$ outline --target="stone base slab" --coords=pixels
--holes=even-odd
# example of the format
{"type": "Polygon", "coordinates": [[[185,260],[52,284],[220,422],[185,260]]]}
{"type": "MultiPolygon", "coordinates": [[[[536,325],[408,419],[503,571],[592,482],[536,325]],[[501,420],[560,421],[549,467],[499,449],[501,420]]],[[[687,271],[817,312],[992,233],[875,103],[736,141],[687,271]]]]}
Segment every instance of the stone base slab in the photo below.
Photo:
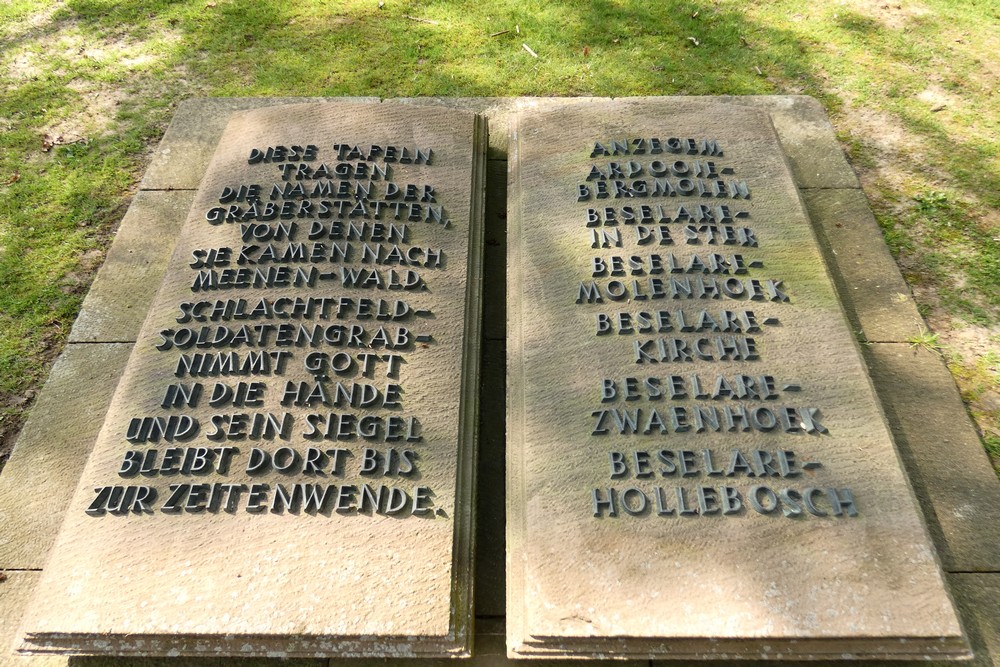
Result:
{"type": "MultiPolygon", "coordinates": [[[[1000,665],[1000,625],[995,610],[1000,594],[999,542],[989,531],[1000,524],[1000,503],[978,500],[1000,493],[1000,487],[940,358],[928,351],[910,357],[907,339],[918,332],[913,302],[870,217],[858,181],[848,165],[820,103],[806,96],[728,97],[728,102],[770,111],[810,217],[818,228],[841,232],[827,235],[827,258],[849,315],[863,326],[871,344],[864,347],[874,381],[891,387],[901,373],[921,377],[920,367],[934,366],[935,388],[943,402],[959,408],[946,410],[929,431],[918,404],[911,410],[885,410],[903,453],[924,447],[925,456],[967,460],[965,472],[977,480],[974,491],[943,481],[940,475],[919,475],[912,455],[905,461],[947,572],[951,588],[973,647],[975,667],[1000,665]],[[873,304],[857,298],[855,287],[873,279],[864,262],[849,253],[866,253],[873,249],[881,256],[886,278],[893,286],[904,285],[895,298],[873,304]],[[949,516],[957,532],[935,530],[934,516],[949,516]],[[899,357],[888,374],[873,357],[899,357]],[[887,310],[894,324],[881,328],[870,323],[886,321],[887,310]],[[977,519],[967,520],[970,505],[977,519]]],[[[0,507],[0,536],[10,536],[0,552],[0,570],[8,577],[0,586],[0,667],[112,667],[168,667],[175,665],[214,667],[288,666],[300,664],[277,660],[219,659],[22,657],[11,654],[17,626],[58,526],[58,511],[52,520],[53,505],[28,504],[13,518],[0,507]]],[[[104,414],[113,389],[87,399],[83,408],[72,402],[76,394],[74,382],[57,382],[60,360],[34,406],[11,459],[0,477],[0,498],[8,491],[19,495],[33,488],[68,499],[82,468],[82,459],[63,459],[64,452],[91,445],[63,426],[79,414],[104,414]],[[45,463],[19,466],[30,459],[45,463]]],[[[234,98],[230,99],[192,99],[181,102],[139,188],[140,196],[166,190],[194,191],[231,112],[263,105],[306,102],[313,98],[234,98]]],[[[489,170],[486,235],[486,339],[504,340],[503,304],[489,303],[503,295],[506,184],[497,180],[506,170],[507,148],[506,118],[510,109],[587,103],[587,99],[515,98],[416,98],[406,102],[458,107],[486,114],[490,123],[489,170]]],[[[495,602],[477,599],[476,657],[463,661],[407,660],[414,667],[460,664],[494,666],[524,664],[505,658],[504,629],[495,602]]],[[[503,471],[503,450],[495,443],[501,440],[503,377],[489,371],[491,362],[503,366],[503,359],[484,358],[481,471],[503,471]]],[[[141,221],[128,214],[111,253],[133,254],[137,248],[121,248],[123,239],[141,235],[141,221]]],[[[480,500],[503,506],[503,486],[481,473],[480,500]]],[[[89,298],[106,300],[116,298],[100,286],[131,279],[121,272],[95,282],[89,298]]],[[[498,559],[478,557],[480,564],[496,563],[476,575],[494,585],[505,577],[498,559]]],[[[311,667],[391,664],[384,660],[305,660],[311,667]]],[[[62,358],[79,358],[89,346],[75,336],[62,358]]],[[[109,337],[138,326],[133,317],[119,324],[107,322],[109,337]]],[[[100,362],[109,373],[119,374],[128,354],[126,344],[118,362],[100,362]]],[[[479,537],[479,548],[502,549],[502,537],[479,537]]],[[[596,664],[592,661],[554,660],[551,665],[596,664]]],[[[501,355],[504,347],[487,345],[485,355],[501,355]]],[[[96,320],[85,302],[80,321],[96,320]]],[[[148,261],[166,263],[170,248],[148,261]]],[[[148,309],[148,301],[134,304],[135,311],[148,309]]],[[[689,661],[657,662],[657,666],[685,664],[689,661]]],[[[823,665],[830,661],[792,663],[784,664],[823,665]]],[[[892,665],[940,664],[903,661],[892,665]]],[[[181,212],[172,222],[179,226],[185,217],[181,212]]],[[[882,665],[886,662],[861,661],[855,664],[882,665]]],[[[620,664],[651,665],[643,660],[620,664]]],[[[132,280],[142,281],[142,270],[132,280]]]]}

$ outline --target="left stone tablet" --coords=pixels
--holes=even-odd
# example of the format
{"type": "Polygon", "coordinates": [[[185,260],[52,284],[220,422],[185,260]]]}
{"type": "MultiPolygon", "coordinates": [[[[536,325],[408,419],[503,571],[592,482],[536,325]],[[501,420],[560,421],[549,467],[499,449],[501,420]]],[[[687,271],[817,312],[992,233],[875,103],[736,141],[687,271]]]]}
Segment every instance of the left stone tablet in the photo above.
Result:
{"type": "Polygon", "coordinates": [[[317,103],[259,109],[234,115],[224,132],[118,388],[22,628],[21,652],[108,655],[366,656],[468,656],[472,631],[472,564],[486,123],[474,114],[455,110],[390,104],[317,103]]]}

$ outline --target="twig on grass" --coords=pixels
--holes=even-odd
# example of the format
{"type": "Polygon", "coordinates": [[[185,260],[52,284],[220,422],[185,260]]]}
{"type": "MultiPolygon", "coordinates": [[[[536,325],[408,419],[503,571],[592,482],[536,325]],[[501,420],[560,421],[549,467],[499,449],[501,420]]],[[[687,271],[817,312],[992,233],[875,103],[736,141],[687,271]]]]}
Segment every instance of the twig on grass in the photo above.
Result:
{"type": "Polygon", "coordinates": [[[429,24],[434,25],[439,25],[438,21],[416,17],[408,15],[404,15],[404,18],[415,21],[429,24]]]}

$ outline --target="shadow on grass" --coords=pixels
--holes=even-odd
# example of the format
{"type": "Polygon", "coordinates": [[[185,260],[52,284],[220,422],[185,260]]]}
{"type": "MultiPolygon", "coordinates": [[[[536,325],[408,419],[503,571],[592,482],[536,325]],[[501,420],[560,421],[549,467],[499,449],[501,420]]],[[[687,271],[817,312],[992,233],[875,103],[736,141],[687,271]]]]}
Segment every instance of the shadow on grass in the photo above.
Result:
{"type": "Polygon", "coordinates": [[[213,90],[228,94],[278,95],[485,96],[517,95],[762,94],[780,92],[778,83],[761,76],[765,69],[801,92],[823,95],[822,87],[811,77],[807,50],[793,33],[751,23],[741,11],[705,2],[632,3],[622,6],[603,0],[589,2],[465,3],[461,5],[440,1],[389,3],[381,10],[374,3],[346,2],[341,10],[325,9],[317,3],[263,2],[249,4],[176,2],[149,0],[125,4],[101,0],[73,0],[55,18],[61,22],[69,18],[97,34],[130,35],[131,24],[141,37],[154,23],[181,33],[169,65],[189,68],[213,90]],[[540,57],[535,59],[521,45],[527,42],[540,57]]]}

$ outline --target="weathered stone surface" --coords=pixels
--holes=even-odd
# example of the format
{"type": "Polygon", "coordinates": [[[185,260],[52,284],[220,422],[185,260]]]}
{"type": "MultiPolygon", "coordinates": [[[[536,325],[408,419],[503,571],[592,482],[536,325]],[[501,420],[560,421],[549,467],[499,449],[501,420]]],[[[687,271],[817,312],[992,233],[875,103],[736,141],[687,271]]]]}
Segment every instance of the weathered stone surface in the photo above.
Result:
{"type": "Polygon", "coordinates": [[[864,340],[875,342],[905,342],[921,332],[925,326],[908,288],[884,243],[880,242],[881,232],[868,206],[864,193],[856,189],[807,190],[803,196],[807,211],[819,232],[820,239],[830,250],[831,272],[848,315],[864,340]]]}
{"type": "Polygon", "coordinates": [[[0,476],[0,568],[35,569],[42,567],[54,542],[84,465],[99,431],[119,378],[133,346],[126,344],[103,344],[99,345],[69,345],[53,366],[48,379],[22,430],[10,459],[0,476]]]}
{"type": "Polygon", "coordinates": [[[19,656],[12,653],[11,648],[15,641],[19,623],[39,577],[40,573],[28,571],[0,571],[0,620],[0,667],[67,667],[66,657],[50,656],[19,656]]]}
{"type": "MultiPolygon", "coordinates": [[[[769,114],[784,149],[796,184],[801,188],[860,188],[860,184],[841,150],[825,112],[819,102],[809,96],[718,96],[710,99],[717,104],[754,108],[769,114]]],[[[607,102],[610,98],[581,97],[570,98],[523,97],[519,98],[407,98],[399,101],[419,105],[439,105],[470,110],[483,114],[488,118],[490,126],[490,158],[505,159],[508,152],[508,135],[506,131],[510,114],[522,110],[539,111],[577,106],[587,106],[607,102]]],[[[684,106],[702,104],[697,97],[665,97],[619,98],[620,101],[646,101],[684,106]]]]}
{"type": "Polygon", "coordinates": [[[489,148],[488,157],[492,160],[506,160],[508,153],[508,127],[510,115],[522,109],[541,111],[547,109],[555,109],[576,106],[585,106],[605,101],[609,98],[583,97],[560,98],[542,97],[470,98],[425,97],[397,98],[397,102],[418,106],[439,106],[462,109],[475,112],[486,117],[489,125],[489,148]]]}
{"type": "Polygon", "coordinates": [[[472,606],[472,482],[475,472],[486,127],[469,112],[381,104],[321,104],[283,106],[233,114],[198,193],[85,470],[24,627],[24,651],[112,655],[393,656],[463,655],[468,652],[472,606]],[[320,164],[351,170],[348,178],[320,175],[320,164]],[[260,202],[233,194],[259,184],[260,202]],[[286,161],[275,146],[298,147],[286,161]],[[334,190],[318,194],[314,187],[325,182],[334,190]],[[143,419],[163,419],[152,432],[143,419]],[[137,495],[114,496],[128,486],[137,495]]]}
{"type": "MultiPolygon", "coordinates": [[[[464,660],[459,664],[470,667],[515,667],[524,663],[507,657],[504,644],[504,627],[502,619],[477,619],[475,634],[475,655],[470,659],[464,660]]],[[[378,665],[396,665],[400,663],[391,659],[343,660],[331,660],[330,667],[374,667],[378,665]]],[[[648,662],[614,660],[588,661],[584,663],[589,667],[646,667],[648,662]]],[[[455,661],[447,659],[420,659],[407,661],[406,665],[410,667],[455,667],[455,661]]],[[[531,662],[532,667],[570,667],[581,662],[562,660],[540,660],[531,662]]]]}
{"type": "Polygon", "coordinates": [[[768,115],[730,103],[696,99],[679,102],[630,100],[512,117],[508,215],[508,646],[513,656],[729,657],[959,657],[967,650],[926,530],[853,338],[768,115]],[[662,153],[603,155],[616,139],[661,137],[662,153]],[[665,172],[677,196],[644,196],[638,180],[654,187],[652,172],[665,172]],[[664,206],[664,219],[640,221],[639,205],[664,206]],[[697,196],[696,170],[711,198],[697,196]],[[727,425],[725,409],[747,414],[727,425]],[[613,207],[616,221],[609,223],[604,207],[613,207]],[[617,315],[630,313],[630,329],[617,315]],[[690,278],[692,295],[679,285],[690,278]]]}
{"type": "Polygon", "coordinates": [[[946,570],[964,572],[1000,572],[1000,484],[955,388],[953,379],[936,353],[904,344],[872,345],[867,353],[876,387],[917,493],[925,500],[922,504],[946,570]]]}
{"type": "Polygon", "coordinates": [[[749,96],[729,98],[738,104],[750,106],[769,113],[789,164],[793,179],[799,188],[860,188],[860,184],[853,170],[848,163],[821,104],[813,98],[806,96],[749,96]]]}
{"type": "Polygon", "coordinates": [[[510,109],[518,103],[518,98],[491,98],[487,97],[467,98],[439,97],[417,97],[415,98],[393,98],[393,102],[407,105],[452,108],[470,111],[486,117],[490,128],[487,156],[489,160],[502,160],[506,159],[507,143],[506,122],[510,109]]]}
{"type": "MultiPolygon", "coordinates": [[[[212,157],[213,152],[231,115],[236,112],[264,107],[322,101],[330,98],[198,98],[186,100],[180,103],[165,134],[158,147],[140,185],[141,190],[156,190],[197,189],[212,157]]],[[[340,102],[375,103],[380,102],[378,97],[359,97],[355,98],[336,98],[340,102]]]]}
{"type": "Polygon", "coordinates": [[[330,667],[330,661],[325,659],[242,658],[222,657],[129,657],[107,656],[72,656],[69,661],[69,667],[177,667],[181,665],[185,667],[330,667]]]}
{"type": "MultiPolygon", "coordinates": [[[[524,663],[508,658],[506,654],[504,639],[504,626],[502,621],[498,619],[485,619],[477,622],[476,639],[476,653],[475,658],[470,664],[476,667],[511,667],[524,663]]],[[[645,666],[646,662],[611,660],[586,661],[587,667],[638,667],[645,666]]],[[[532,666],[545,667],[564,667],[573,663],[565,660],[543,660],[532,662],[532,666]]]]}
{"type": "MultiPolygon", "coordinates": [[[[860,188],[857,178],[844,157],[823,108],[815,99],[805,96],[721,96],[712,99],[719,104],[758,109],[769,113],[789,162],[796,185],[801,188],[860,188]]],[[[500,250],[504,251],[506,235],[494,234],[492,224],[501,216],[506,219],[505,201],[498,203],[498,192],[506,193],[505,178],[499,171],[505,167],[508,150],[508,128],[510,115],[522,110],[539,112],[605,103],[610,99],[589,97],[569,98],[524,97],[520,98],[460,98],[423,97],[399,99],[401,103],[423,106],[440,106],[474,111],[487,117],[490,128],[489,166],[487,211],[486,294],[484,298],[486,337],[499,339],[503,337],[505,318],[497,309],[503,309],[505,304],[496,291],[500,287],[489,277],[501,275],[494,270],[502,266],[501,261],[493,251],[495,243],[501,243],[500,250]]],[[[854,209],[854,200],[844,194],[841,200],[851,207],[837,212],[858,216],[857,231],[867,231],[867,222],[862,216],[871,214],[859,189],[855,199],[859,196],[862,208],[854,209]]],[[[649,97],[645,98],[621,98],[632,102],[645,100],[656,103],[668,103],[696,109],[700,98],[682,97],[649,97]]],[[[862,245],[866,252],[877,254],[884,246],[867,242],[862,245]]],[[[897,309],[902,311],[905,305],[892,300],[897,309]]]]}
{"type": "MultiPolygon", "coordinates": [[[[776,96],[719,96],[711,98],[713,103],[758,109],[769,114],[783,147],[795,182],[801,188],[860,188],[860,183],[847,161],[821,104],[812,97],[800,95],[776,96]]],[[[438,106],[469,110],[488,117],[490,129],[488,158],[505,161],[508,153],[508,126],[510,114],[523,110],[540,111],[608,102],[611,98],[586,97],[558,98],[544,97],[482,98],[417,97],[396,99],[392,101],[419,106],[438,106]]],[[[679,105],[700,104],[699,98],[686,96],[620,97],[619,101],[646,101],[679,105]]]]}
{"type": "Polygon", "coordinates": [[[193,199],[193,193],[189,191],[163,192],[140,192],[134,198],[119,228],[116,238],[87,296],[69,337],[69,342],[129,342],[135,340],[160,282],[193,199]]]}

